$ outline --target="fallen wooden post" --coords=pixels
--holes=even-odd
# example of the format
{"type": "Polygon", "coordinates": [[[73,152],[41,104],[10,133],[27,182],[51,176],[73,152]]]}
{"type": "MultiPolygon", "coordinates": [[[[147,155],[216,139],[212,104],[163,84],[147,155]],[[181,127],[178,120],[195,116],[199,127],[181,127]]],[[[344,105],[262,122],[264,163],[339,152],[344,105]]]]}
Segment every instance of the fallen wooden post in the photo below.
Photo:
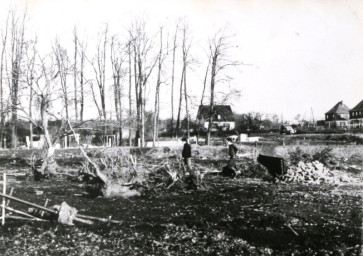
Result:
{"type": "Polygon", "coordinates": [[[0,196],[2,196],[4,200],[4,198],[10,199],[24,204],[25,204],[42,210],[56,214],[57,214],[57,211],[52,209],[47,208],[40,205],[35,204],[18,198],[4,194],[0,193],[0,196]]]}
{"type": "MultiPolygon", "coordinates": [[[[12,186],[9,193],[10,196],[12,196],[14,188],[12,186]]],[[[9,206],[10,200],[7,200],[6,205],[7,206],[9,206]]]]}
{"type": "Polygon", "coordinates": [[[14,209],[10,207],[6,206],[5,208],[10,211],[16,213],[27,217],[38,221],[48,221],[40,218],[38,218],[32,215],[25,212],[14,209]]]}
{"type": "Polygon", "coordinates": [[[97,221],[106,222],[117,224],[119,224],[123,222],[121,221],[113,220],[106,218],[102,218],[91,216],[84,215],[80,214],[77,214],[76,217],[84,219],[97,220],[97,221]]]}
{"type": "Polygon", "coordinates": [[[26,217],[17,216],[15,215],[11,215],[7,214],[6,216],[9,220],[9,218],[12,219],[20,220],[33,221],[45,221],[47,220],[39,219],[39,220],[34,218],[26,217]]]}

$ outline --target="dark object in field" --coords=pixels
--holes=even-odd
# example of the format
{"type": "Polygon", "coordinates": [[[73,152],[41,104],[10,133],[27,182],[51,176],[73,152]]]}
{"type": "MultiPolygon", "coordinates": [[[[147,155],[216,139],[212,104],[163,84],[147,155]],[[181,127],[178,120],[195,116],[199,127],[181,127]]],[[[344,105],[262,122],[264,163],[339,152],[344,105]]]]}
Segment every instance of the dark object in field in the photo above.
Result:
{"type": "Polygon", "coordinates": [[[236,175],[236,171],[234,169],[227,165],[228,166],[224,166],[222,169],[222,176],[229,177],[235,177],[236,175]]]}
{"type": "Polygon", "coordinates": [[[282,175],[286,173],[285,163],[283,158],[277,157],[268,156],[259,154],[258,158],[257,159],[258,163],[259,163],[267,168],[268,172],[274,177],[282,175]]]}

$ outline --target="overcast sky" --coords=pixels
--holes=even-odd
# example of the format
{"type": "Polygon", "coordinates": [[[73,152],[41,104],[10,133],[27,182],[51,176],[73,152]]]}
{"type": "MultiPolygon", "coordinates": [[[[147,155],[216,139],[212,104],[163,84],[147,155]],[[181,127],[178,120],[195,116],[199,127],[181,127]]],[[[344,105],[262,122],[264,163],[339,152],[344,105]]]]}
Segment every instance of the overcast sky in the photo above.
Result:
{"type": "MultiPolygon", "coordinates": [[[[80,26],[89,32],[96,31],[106,22],[115,27],[127,26],[134,15],[145,15],[149,22],[156,25],[174,20],[178,17],[186,17],[196,36],[194,41],[198,44],[219,28],[226,27],[235,35],[233,41],[238,49],[234,56],[237,60],[251,65],[238,67],[238,72],[233,72],[232,87],[242,90],[242,97],[237,101],[232,102],[234,112],[243,113],[254,111],[269,113],[283,114],[284,119],[293,119],[298,113],[310,120],[312,108],[315,119],[322,118],[324,113],[341,100],[351,108],[363,99],[363,0],[273,0],[258,1],[236,0],[183,0],[177,1],[165,0],[36,0],[20,1],[0,0],[1,25],[9,4],[24,8],[27,2],[30,29],[37,32],[40,41],[45,42],[54,38],[55,33],[62,38],[70,37],[74,25],[80,26]]],[[[193,83],[194,89],[202,87],[202,76],[194,75],[189,83],[193,83]]],[[[165,98],[163,110],[170,110],[165,98]]]]}

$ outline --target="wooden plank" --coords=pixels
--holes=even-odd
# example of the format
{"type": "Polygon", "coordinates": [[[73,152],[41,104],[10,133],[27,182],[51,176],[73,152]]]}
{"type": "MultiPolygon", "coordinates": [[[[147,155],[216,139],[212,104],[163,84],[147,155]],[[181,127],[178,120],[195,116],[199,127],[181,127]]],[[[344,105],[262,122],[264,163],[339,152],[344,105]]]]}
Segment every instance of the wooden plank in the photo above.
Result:
{"type": "MultiPolygon", "coordinates": [[[[4,198],[10,199],[24,204],[37,208],[42,210],[56,214],[59,213],[55,210],[51,209],[23,200],[15,197],[0,193],[0,196],[4,198]]],[[[102,218],[90,216],[85,215],[77,214],[75,220],[81,221],[83,220],[78,220],[80,217],[80,219],[84,219],[95,220],[103,222],[113,223],[118,224],[123,222],[119,221],[113,220],[106,218],[102,218]]]]}

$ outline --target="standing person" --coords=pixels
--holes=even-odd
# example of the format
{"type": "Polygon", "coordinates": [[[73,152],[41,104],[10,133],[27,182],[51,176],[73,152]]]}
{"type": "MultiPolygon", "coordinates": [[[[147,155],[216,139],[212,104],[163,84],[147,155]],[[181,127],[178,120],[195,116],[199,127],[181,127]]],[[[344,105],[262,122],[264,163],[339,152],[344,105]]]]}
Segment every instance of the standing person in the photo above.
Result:
{"type": "Polygon", "coordinates": [[[189,174],[189,177],[186,177],[186,181],[187,183],[189,188],[196,189],[197,187],[198,182],[197,177],[195,173],[192,169],[191,164],[191,155],[192,157],[191,150],[191,146],[188,142],[188,139],[186,138],[182,138],[182,142],[184,143],[182,154],[183,161],[186,168],[189,174]]]}
{"type": "Polygon", "coordinates": [[[191,168],[191,146],[188,142],[188,139],[186,138],[182,138],[182,142],[184,143],[182,154],[182,157],[185,165],[188,171],[190,172],[191,168]]]}
{"type": "Polygon", "coordinates": [[[226,141],[227,141],[229,157],[229,160],[226,167],[223,168],[223,175],[228,176],[232,176],[232,177],[236,176],[236,171],[237,169],[235,161],[236,155],[238,151],[238,149],[236,145],[233,142],[231,138],[227,138],[226,141]]]}

